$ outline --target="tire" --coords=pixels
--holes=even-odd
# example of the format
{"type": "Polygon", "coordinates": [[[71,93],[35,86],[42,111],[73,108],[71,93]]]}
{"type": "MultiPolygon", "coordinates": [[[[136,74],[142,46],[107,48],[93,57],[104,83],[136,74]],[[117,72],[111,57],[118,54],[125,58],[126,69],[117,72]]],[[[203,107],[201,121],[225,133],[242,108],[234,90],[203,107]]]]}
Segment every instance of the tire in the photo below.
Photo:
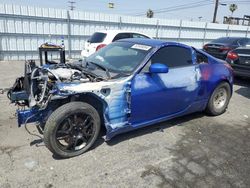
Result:
{"type": "Polygon", "coordinates": [[[44,142],[47,148],[56,156],[63,158],[68,158],[80,155],[87,151],[94,143],[99,135],[101,124],[100,117],[98,113],[94,107],[86,103],[80,102],[70,102],[60,107],[53,112],[48,119],[45,126],[44,131],[44,142]]]}
{"type": "Polygon", "coordinates": [[[206,112],[211,115],[216,116],[224,113],[226,110],[231,97],[231,89],[230,85],[226,82],[222,82],[216,87],[211,96],[207,105],[206,112]],[[223,92],[223,96],[222,94],[223,92]]]}

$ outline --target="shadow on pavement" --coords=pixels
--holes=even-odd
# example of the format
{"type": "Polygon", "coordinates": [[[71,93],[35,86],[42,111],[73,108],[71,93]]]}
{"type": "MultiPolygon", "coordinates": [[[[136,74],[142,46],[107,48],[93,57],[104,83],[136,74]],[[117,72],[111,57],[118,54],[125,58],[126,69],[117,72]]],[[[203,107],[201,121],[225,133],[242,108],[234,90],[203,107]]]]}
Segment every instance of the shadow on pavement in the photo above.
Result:
{"type": "Polygon", "coordinates": [[[190,129],[186,129],[185,133],[179,141],[171,148],[165,148],[174,156],[171,167],[167,162],[163,162],[160,164],[150,164],[144,167],[145,171],[142,172],[141,177],[149,176],[155,176],[162,180],[158,186],[159,187],[218,187],[250,187],[250,181],[249,177],[250,169],[250,151],[249,130],[248,132],[249,125],[237,124],[220,124],[214,121],[212,122],[208,122],[203,125],[193,124],[190,129]],[[199,130],[199,132],[193,131],[192,127],[199,130]]]}
{"type": "Polygon", "coordinates": [[[249,99],[250,99],[250,87],[248,88],[241,88],[235,91],[237,93],[240,95],[241,95],[249,99]]]}
{"type": "Polygon", "coordinates": [[[236,78],[234,82],[235,85],[241,86],[242,87],[235,91],[235,92],[240,95],[249,99],[250,99],[250,79],[236,78]]]}
{"type": "Polygon", "coordinates": [[[205,116],[205,114],[200,112],[201,113],[196,113],[173,119],[167,121],[152,125],[132,131],[118,135],[113,138],[109,141],[107,141],[107,144],[111,146],[127,140],[132,138],[137,137],[144,135],[153,133],[154,132],[159,131],[163,132],[164,130],[173,126],[182,126],[184,122],[185,123],[191,120],[200,118],[204,116],[205,116]]]}
{"type": "Polygon", "coordinates": [[[34,140],[30,142],[30,146],[34,146],[35,145],[37,147],[44,146],[43,141],[43,139],[38,139],[34,140]]]}
{"type": "MultiPolygon", "coordinates": [[[[104,139],[100,136],[99,137],[95,142],[93,146],[86,152],[85,153],[89,152],[89,151],[93,150],[97,147],[103,144],[104,143],[104,139]]],[[[52,157],[56,160],[61,160],[70,159],[68,158],[63,158],[54,154],[52,154],[52,157]]]]}
{"type": "MultiPolygon", "coordinates": [[[[192,114],[177,118],[167,121],[153,125],[142,128],[140,128],[136,130],[121,134],[116,136],[109,141],[107,141],[107,143],[109,146],[113,146],[114,145],[132,138],[141,136],[146,134],[150,134],[157,131],[162,131],[162,132],[166,129],[173,126],[182,126],[183,123],[194,119],[203,117],[204,115],[204,113],[195,113],[193,114],[192,114]]],[[[90,150],[86,151],[88,152],[95,149],[96,148],[103,144],[106,141],[101,137],[106,133],[102,132],[105,130],[101,130],[101,133],[99,137],[90,150]]],[[[62,158],[53,154],[52,157],[56,160],[65,160],[65,158],[62,158]]],[[[32,142],[30,142],[34,145],[40,142],[40,140],[35,140],[32,142]]]]}
{"type": "Polygon", "coordinates": [[[234,79],[234,85],[236,85],[246,87],[250,87],[250,78],[246,78],[236,77],[234,79]]]}

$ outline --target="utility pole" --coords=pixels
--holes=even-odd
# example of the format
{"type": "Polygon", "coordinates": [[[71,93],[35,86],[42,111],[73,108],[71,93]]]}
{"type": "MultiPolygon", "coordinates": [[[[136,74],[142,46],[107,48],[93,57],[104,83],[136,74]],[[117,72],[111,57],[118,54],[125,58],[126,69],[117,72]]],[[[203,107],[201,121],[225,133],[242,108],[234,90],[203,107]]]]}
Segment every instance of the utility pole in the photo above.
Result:
{"type": "Polygon", "coordinates": [[[70,3],[69,7],[72,12],[76,7],[73,5],[77,2],[73,1],[68,1],[69,5],[70,3]]]}
{"type": "Polygon", "coordinates": [[[219,4],[219,0],[215,0],[215,6],[213,19],[213,23],[216,23],[217,12],[219,4]]]}

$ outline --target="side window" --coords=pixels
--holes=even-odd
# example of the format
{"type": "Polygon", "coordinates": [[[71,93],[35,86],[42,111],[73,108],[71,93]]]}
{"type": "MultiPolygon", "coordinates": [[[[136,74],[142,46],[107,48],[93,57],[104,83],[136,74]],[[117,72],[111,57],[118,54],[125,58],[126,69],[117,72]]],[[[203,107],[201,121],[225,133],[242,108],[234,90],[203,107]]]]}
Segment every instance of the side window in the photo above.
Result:
{"type": "Polygon", "coordinates": [[[191,50],[186,48],[175,46],[170,46],[162,48],[155,53],[151,59],[152,63],[160,63],[165,64],[169,67],[178,67],[190,65],[192,64],[192,57],[191,50]]]}
{"type": "Polygon", "coordinates": [[[148,72],[150,65],[154,63],[160,63],[165,64],[170,68],[180,67],[185,66],[191,65],[193,63],[192,61],[192,57],[191,50],[186,48],[175,46],[170,46],[159,49],[157,52],[156,52],[145,66],[142,71],[143,72],[148,72]]]}
{"type": "Polygon", "coordinates": [[[207,63],[208,63],[208,57],[205,55],[197,51],[196,52],[196,59],[198,64],[207,63]]]}
{"type": "Polygon", "coordinates": [[[114,37],[113,42],[117,40],[128,38],[131,38],[131,33],[120,33],[118,34],[114,37]]]}
{"type": "Polygon", "coordinates": [[[132,38],[150,38],[146,36],[141,34],[136,33],[132,33],[132,38]]]}

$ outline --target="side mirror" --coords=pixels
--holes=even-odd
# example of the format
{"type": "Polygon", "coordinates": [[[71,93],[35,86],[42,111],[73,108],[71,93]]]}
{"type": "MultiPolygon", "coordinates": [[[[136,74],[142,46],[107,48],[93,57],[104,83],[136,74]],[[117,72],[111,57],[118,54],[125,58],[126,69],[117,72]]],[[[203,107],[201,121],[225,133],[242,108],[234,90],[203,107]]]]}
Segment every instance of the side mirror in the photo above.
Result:
{"type": "Polygon", "coordinates": [[[149,68],[149,72],[152,73],[168,73],[169,69],[167,65],[159,63],[153,63],[155,64],[151,64],[151,66],[149,68]]]}

